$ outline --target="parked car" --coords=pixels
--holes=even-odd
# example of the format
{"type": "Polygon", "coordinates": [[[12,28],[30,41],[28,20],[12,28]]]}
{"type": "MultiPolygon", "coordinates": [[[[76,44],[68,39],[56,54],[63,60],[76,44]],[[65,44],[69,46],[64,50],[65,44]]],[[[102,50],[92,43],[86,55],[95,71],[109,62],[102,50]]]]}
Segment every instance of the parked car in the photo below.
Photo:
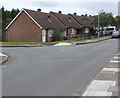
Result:
{"type": "Polygon", "coordinates": [[[103,33],[103,35],[111,35],[115,30],[116,32],[116,27],[114,26],[106,26],[108,27],[104,27],[102,31],[103,33]]]}
{"type": "Polygon", "coordinates": [[[114,31],[112,34],[112,38],[120,38],[120,31],[114,31]]]}

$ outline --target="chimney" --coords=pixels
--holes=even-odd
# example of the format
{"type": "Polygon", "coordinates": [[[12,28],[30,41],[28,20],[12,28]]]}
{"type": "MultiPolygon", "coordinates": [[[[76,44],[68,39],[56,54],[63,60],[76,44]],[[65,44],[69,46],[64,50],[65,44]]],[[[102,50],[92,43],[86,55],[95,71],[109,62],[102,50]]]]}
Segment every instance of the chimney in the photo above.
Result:
{"type": "Polygon", "coordinates": [[[87,16],[87,14],[84,15],[87,16]]]}
{"type": "Polygon", "coordinates": [[[91,17],[91,15],[88,16],[91,17]]]}
{"type": "Polygon", "coordinates": [[[38,9],[36,10],[41,12],[41,9],[38,9]]]}
{"type": "Polygon", "coordinates": [[[75,15],[77,15],[76,11],[74,14],[75,15]]]}
{"type": "Polygon", "coordinates": [[[62,11],[58,11],[58,13],[62,14],[62,11]]]}

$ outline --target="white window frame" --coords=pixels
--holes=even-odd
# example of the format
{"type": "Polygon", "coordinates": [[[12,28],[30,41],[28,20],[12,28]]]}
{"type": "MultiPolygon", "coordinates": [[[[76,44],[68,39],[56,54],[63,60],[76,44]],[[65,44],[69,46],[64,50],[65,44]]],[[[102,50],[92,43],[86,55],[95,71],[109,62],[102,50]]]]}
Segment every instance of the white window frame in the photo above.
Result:
{"type": "Polygon", "coordinates": [[[70,28],[70,33],[72,34],[76,33],[74,31],[74,28],[70,28]]]}
{"type": "Polygon", "coordinates": [[[49,37],[53,37],[53,31],[51,29],[48,31],[48,35],[49,37]]]}
{"type": "Polygon", "coordinates": [[[89,33],[89,28],[85,28],[85,32],[86,34],[89,33]]]}

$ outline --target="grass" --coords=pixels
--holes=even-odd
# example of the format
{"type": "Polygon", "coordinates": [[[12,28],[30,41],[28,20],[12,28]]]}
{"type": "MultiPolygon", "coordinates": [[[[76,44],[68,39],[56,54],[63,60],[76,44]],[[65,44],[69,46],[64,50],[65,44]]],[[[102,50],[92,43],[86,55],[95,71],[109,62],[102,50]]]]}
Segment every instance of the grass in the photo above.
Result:
{"type": "Polygon", "coordinates": [[[0,44],[9,45],[17,45],[28,44],[32,44],[30,45],[35,44],[43,44],[43,42],[0,42],[0,44]]]}
{"type": "Polygon", "coordinates": [[[93,35],[95,36],[91,36],[87,37],[89,36],[84,37],[72,38],[69,40],[56,41],[52,42],[45,42],[47,43],[39,42],[0,42],[0,44],[7,45],[23,45],[27,44],[32,45],[37,45],[35,44],[39,45],[53,43],[66,42],[75,42],[88,39],[92,39],[97,38],[97,35],[93,35]]]}

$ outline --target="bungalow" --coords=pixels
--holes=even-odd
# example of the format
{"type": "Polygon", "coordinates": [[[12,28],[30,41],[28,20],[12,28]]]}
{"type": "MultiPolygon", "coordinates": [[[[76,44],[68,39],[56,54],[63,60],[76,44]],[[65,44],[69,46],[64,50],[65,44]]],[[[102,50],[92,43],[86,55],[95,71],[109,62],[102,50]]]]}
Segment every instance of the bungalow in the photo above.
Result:
{"type": "Polygon", "coordinates": [[[82,36],[80,35],[88,34],[93,27],[93,26],[89,20],[83,15],[80,16],[75,13],[73,14],[69,14],[72,18],[78,22],[82,27],[82,29],[77,29],[77,36],[82,36]]]}
{"type": "Polygon", "coordinates": [[[6,28],[6,29],[5,37],[6,41],[17,42],[51,42],[53,40],[52,36],[54,28],[55,29],[61,29],[63,36],[66,36],[68,39],[77,37],[78,36],[87,33],[89,33],[90,29],[93,28],[93,27],[88,19],[84,16],[83,15],[81,16],[76,15],[76,13],[72,14],[67,14],[69,15],[64,14],[63,15],[61,11],[57,12],[59,13],[53,12],[47,13],[41,12],[41,9],[39,9],[36,11],[26,9],[22,9],[17,15],[9,24],[6,28]]]}
{"type": "Polygon", "coordinates": [[[69,15],[62,14],[62,12],[60,11],[57,13],[53,12],[49,12],[57,19],[59,20],[57,21],[60,21],[63,25],[64,23],[65,28],[66,26],[67,31],[67,35],[68,39],[73,38],[75,38],[76,37],[77,29],[81,29],[82,27],[80,24],[69,15]]]}
{"type": "Polygon", "coordinates": [[[41,12],[41,9],[38,9],[38,11],[35,11],[26,9],[22,9],[18,14],[10,23],[6,28],[6,39],[7,41],[22,42],[35,42],[33,41],[43,42],[52,41],[52,29],[59,29],[57,28],[64,30],[67,28],[62,24],[54,17],[50,14],[49,13],[45,13],[41,12]]]}

